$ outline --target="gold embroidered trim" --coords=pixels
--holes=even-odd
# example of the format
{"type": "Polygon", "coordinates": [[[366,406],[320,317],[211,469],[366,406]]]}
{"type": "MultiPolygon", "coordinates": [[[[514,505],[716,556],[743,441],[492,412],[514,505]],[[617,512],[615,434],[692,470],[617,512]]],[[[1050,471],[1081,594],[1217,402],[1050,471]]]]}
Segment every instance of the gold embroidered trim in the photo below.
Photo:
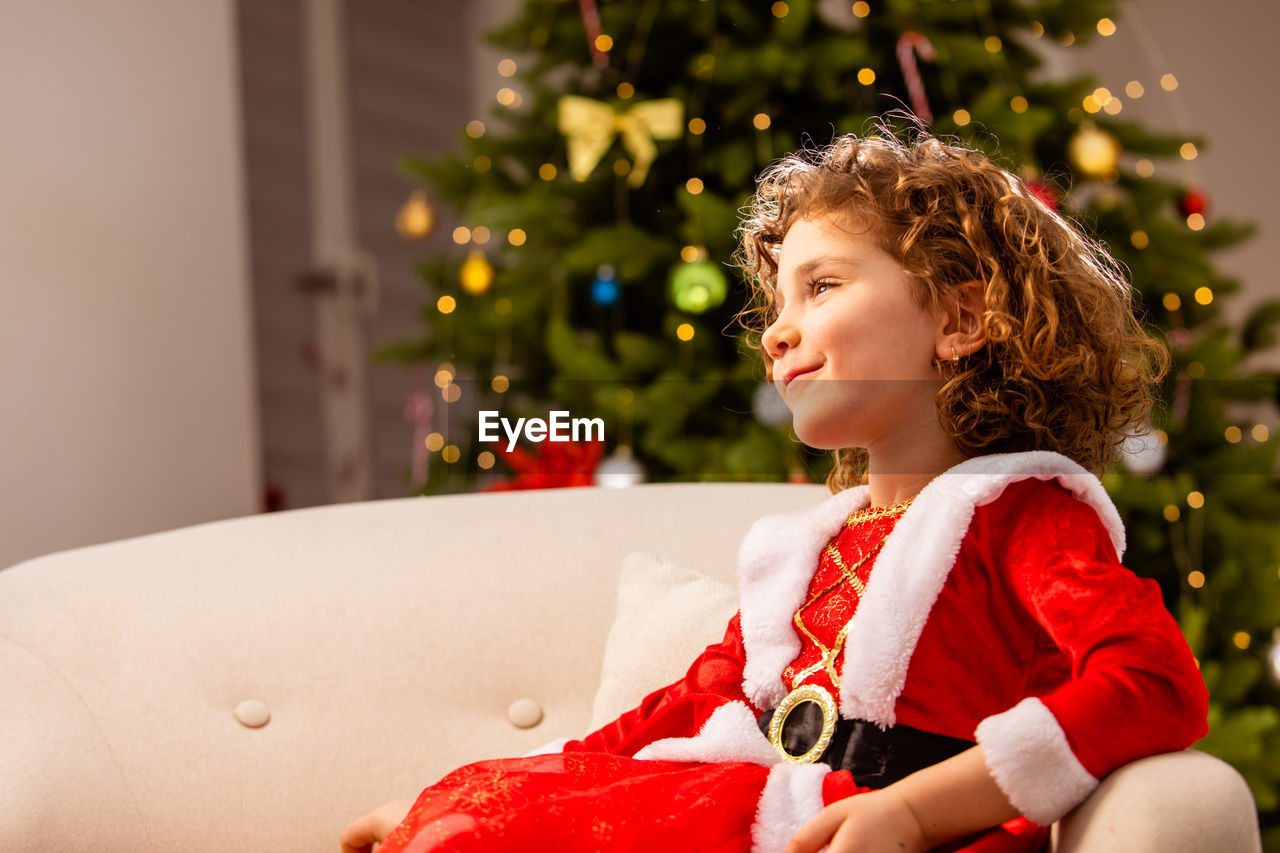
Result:
{"type": "Polygon", "coordinates": [[[867,508],[853,512],[846,520],[845,525],[850,526],[857,524],[900,515],[911,505],[913,498],[902,502],[885,507],[867,508]]]}
{"type": "Polygon", "coordinates": [[[851,566],[845,562],[832,543],[828,543],[826,552],[834,561],[841,572],[841,577],[814,595],[793,614],[793,622],[798,630],[810,640],[821,653],[819,661],[796,674],[792,679],[792,689],[810,675],[820,670],[827,673],[834,687],[838,689],[839,679],[835,667],[836,661],[847,637],[852,622],[847,622],[838,634],[832,647],[828,648],[805,625],[802,617],[803,611],[847,580],[861,598],[866,585],[856,575],[856,571],[873,557],[884,544],[887,534],[867,551],[851,566]]]}
{"type": "MultiPolygon", "coordinates": [[[[855,570],[866,562],[867,557],[863,557],[852,567],[848,566],[839,552],[831,542],[826,547],[826,552],[858,594],[860,600],[865,591],[865,583],[855,575],[855,570]]],[[[879,544],[871,550],[874,551],[878,550],[879,544]]]]}

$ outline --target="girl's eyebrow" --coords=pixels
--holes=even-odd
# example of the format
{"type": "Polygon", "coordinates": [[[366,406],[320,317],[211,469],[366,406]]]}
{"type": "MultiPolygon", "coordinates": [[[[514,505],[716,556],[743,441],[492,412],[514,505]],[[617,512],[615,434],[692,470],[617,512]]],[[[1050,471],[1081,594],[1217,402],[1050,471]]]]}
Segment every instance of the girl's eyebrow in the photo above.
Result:
{"type": "Polygon", "coordinates": [[[858,266],[860,263],[856,258],[844,256],[838,256],[825,255],[815,257],[802,263],[796,267],[795,274],[799,277],[804,277],[810,273],[816,268],[824,264],[840,264],[848,266],[858,266]]]}

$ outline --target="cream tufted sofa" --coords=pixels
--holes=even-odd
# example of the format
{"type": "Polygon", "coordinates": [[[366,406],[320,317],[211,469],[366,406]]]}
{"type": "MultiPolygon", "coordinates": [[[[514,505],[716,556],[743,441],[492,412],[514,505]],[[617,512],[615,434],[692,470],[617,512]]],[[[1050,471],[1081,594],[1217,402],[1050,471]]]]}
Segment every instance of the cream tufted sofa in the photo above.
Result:
{"type": "MultiPolygon", "coordinates": [[[[663,679],[673,680],[702,645],[718,639],[734,602],[728,590],[737,543],[756,516],[821,500],[826,490],[816,486],[691,484],[643,486],[628,490],[570,489],[347,504],[223,521],[41,557],[0,572],[0,851],[335,851],[344,824],[389,799],[409,799],[453,766],[483,758],[524,753],[559,737],[577,736],[663,679]]],[[[1252,851],[1260,849],[1253,803],[1239,774],[1218,760],[1190,751],[1141,761],[1108,777],[1092,798],[1057,828],[1058,851],[1252,851]]]]}

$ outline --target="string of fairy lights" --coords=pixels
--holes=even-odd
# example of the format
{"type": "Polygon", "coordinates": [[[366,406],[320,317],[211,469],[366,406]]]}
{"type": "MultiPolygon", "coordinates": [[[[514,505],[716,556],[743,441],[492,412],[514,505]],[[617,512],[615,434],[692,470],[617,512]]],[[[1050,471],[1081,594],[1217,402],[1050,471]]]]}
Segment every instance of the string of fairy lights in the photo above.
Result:
{"type": "MultiPolygon", "coordinates": [[[[1115,183],[1122,148],[1116,138],[1082,117],[1102,112],[1115,117],[1124,107],[1120,98],[1101,86],[1068,112],[1068,119],[1083,125],[1069,142],[1068,152],[1074,166],[1085,176],[1115,183]]],[[[681,252],[686,267],[677,270],[671,286],[675,306],[689,313],[704,311],[722,302],[728,288],[718,267],[707,260],[705,247],[688,245],[681,252]]],[[[489,229],[482,225],[471,228],[460,226],[453,233],[454,243],[471,246],[458,274],[462,290],[471,295],[484,294],[493,282],[495,272],[482,247],[490,241],[489,229]]],[[[397,216],[397,228],[405,238],[419,240],[431,235],[437,218],[423,190],[415,189],[397,216]]],[[[614,49],[613,37],[599,31],[593,3],[584,3],[584,23],[597,64],[614,49]]],[[[1194,183],[1182,200],[1187,228],[1200,231],[1204,226],[1205,199],[1194,183]]],[[[634,77],[643,55],[643,43],[636,40],[622,80],[615,89],[620,100],[627,101],[635,96],[634,77]]],[[[620,292],[611,268],[602,267],[592,287],[592,300],[608,305],[620,292]]],[[[521,94],[511,86],[503,86],[494,94],[498,104],[516,110],[524,103],[521,94]]],[[[715,66],[715,54],[707,53],[694,62],[695,78],[702,80],[702,91],[715,66]]],[[[987,9],[985,16],[992,32],[983,43],[993,57],[1002,57],[1003,45],[987,9]]],[[[854,22],[871,15],[871,5],[863,0],[846,7],[854,22]]],[[[706,121],[697,115],[688,118],[686,130],[695,139],[705,133],[706,121]]],[[[547,161],[538,168],[539,179],[552,182],[560,175],[560,167],[547,161]]],[[[499,76],[513,78],[519,68],[514,59],[504,58],[496,65],[499,76]]],[[[1015,113],[1025,112],[1030,105],[1024,94],[1015,91],[1008,104],[1015,113]]],[[[697,332],[691,323],[680,323],[673,332],[680,341],[691,341],[697,332]]],[[[1145,88],[1139,80],[1128,81],[1124,94],[1134,101],[1144,96],[1145,88]]],[[[1143,177],[1153,176],[1156,166],[1145,157],[1134,164],[1134,172],[1143,177]]],[[[631,173],[633,163],[622,157],[613,161],[613,173],[622,178],[631,173]]],[[[1150,241],[1144,228],[1136,227],[1130,237],[1135,248],[1144,249],[1150,241]]],[[[437,310],[446,314],[456,309],[456,299],[447,293],[437,300],[437,310]]],[[[874,86],[876,70],[867,66],[856,73],[859,84],[874,86]]],[[[773,119],[763,112],[753,115],[753,129],[767,132],[773,119]]],[[[483,121],[469,121],[465,130],[471,138],[481,138],[487,130],[483,121]]],[[[1116,23],[1105,17],[1095,25],[1101,37],[1115,35],[1116,23]]],[[[506,239],[514,248],[523,245],[528,235],[519,228],[510,230],[506,239]]],[[[703,180],[695,174],[687,179],[685,188],[692,196],[703,192],[703,180]]],[[[1181,296],[1170,292],[1163,297],[1164,308],[1174,313],[1181,307],[1181,296]]],[[[966,127],[972,120],[967,109],[956,109],[951,116],[957,127],[966,127]]],[[[1175,92],[1179,84],[1172,73],[1164,73],[1158,82],[1166,92],[1175,92]]],[[[1201,286],[1193,295],[1197,303],[1208,306],[1214,297],[1210,288],[1201,286]]],[[[479,174],[493,168],[489,158],[480,154],[470,165],[479,174]]],[[[772,16],[784,19],[790,12],[789,5],[781,0],[770,7],[772,16]]],[[[1179,152],[1184,161],[1194,161],[1198,153],[1194,144],[1187,141],[1179,152]]],[[[1042,24],[1033,21],[1030,32],[1037,39],[1046,35],[1042,24]]],[[[531,36],[531,47],[546,37],[545,28],[538,28],[531,36]]],[[[1066,47],[1076,42],[1073,33],[1062,35],[1059,42],[1066,47]]],[[[1009,87],[1017,89],[1016,74],[1004,74],[1009,87]]],[[[701,158],[700,146],[691,148],[695,162],[701,158]]],[[[1153,52],[1149,36],[1143,42],[1144,51],[1153,52]]],[[[695,103],[705,97],[700,90],[690,99],[695,103]]],[[[496,301],[494,309],[503,314],[503,300],[496,301]]],[[[822,4],[830,16],[834,4],[822,4]]]]}
{"type": "MultiPolygon", "coordinates": [[[[650,127],[678,125],[678,131],[652,135],[655,139],[687,134],[690,174],[682,189],[693,197],[704,191],[702,137],[708,126],[702,115],[717,57],[711,52],[692,58],[693,86],[685,102],[637,102],[635,83],[659,0],[645,0],[615,91],[622,108],[569,95],[560,103],[560,127],[566,138],[565,161],[540,163],[536,176],[545,182],[588,179],[619,136],[628,156],[617,156],[607,166],[618,180],[637,187],[656,153],[651,143],[628,133],[628,114],[647,109],[650,127]],[[592,150],[576,135],[576,127],[596,136],[592,150]],[[601,124],[611,128],[600,145],[601,124]]],[[[1131,227],[1129,238],[1134,249],[1145,250],[1151,242],[1141,209],[1131,198],[1111,188],[1119,179],[1124,146],[1091,118],[1098,115],[1119,116],[1128,103],[1147,97],[1148,84],[1132,78],[1117,92],[1099,86],[1068,110],[1066,119],[1079,126],[1068,142],[1067,155],[1084,182],[1062,200],[1034,174],[1024,174],[1029,186],[1049,204],[1120,206],[1131,227]]],[[[522,227],[494,235],[484,224],[460,225],[452,233],[453,242],[467,251],[458,273],[459,294],[440,294],[434,307],[443,315],[455,311],[460,298],[480,296],[490,291],[496,272],[485,251],[496,242],[518,250],[530,237],[522,227]]],[[[723,273],[701,244],[691,243],[681,249],[681,263],[670,275],[668,286],[673,305],[693,316],[724,302],[728,289],[723,273]]],[[[1179,82],[1169,67],[1133,3],[1128,18],[1155,78],[1154,85],[1168,94],[1181,131],[1190,136],[1190,115],[1178,92],[1179,82]]],[[[1208,203],[1193,166],[1200,152],[1189,140],[1178,149],[1186,174],[1177,204],[1179,215],[1189,232],[1205,229],[1208,203]]],[[[1032,108],[1008,60],[988,4],[977,2],[978,19],[988,32],[983,43],[1009,93],[1008,107],[1017,114],[1032,108]]],[[[927,97],[920,83],[916,61],[933,61],[932,47],[920,33],[906,33],[897,55],[918,115],[929,115],[927,97]]],[[[414,189],[396,217],[396,227],[407,240],[423,240],[432,233],[438,219],[423,189],[414,189]]],[[[580,0],[585,35],[596,67],[608,65],[616,49],[614,39],[602,30],[593,0],[580,0]]],[[[820,0],[817,10],[831,25],[853,33],[872,12],[870,3],[820,0]]],[[[588,292],[596,306],[616,304],[623,286],[612,266],[600,266],[588,292]]],[[[1130,455],[1130,470],[1152,473],[1163,465],[1167,434],[1156,429],[1155,440],[1130,455]]],[[[1170,339],[1176,345],[1188,343],[1190,335],[1178,318],[1184,297],[1171,291],[1160,300],[1170,317],[1170,339]]],[[[419,446],[451,464],[461,460],[461,449],[433,430],[419,446]]],[[[461,397],[453,364],[441,364],[434,377],[441,399],[448,405],[461,397]]],[[[1250,427],[1228,426],[1223,439],[1231,443],[1269,441],[1269,428],[1261,422],[1250,427]]],[[[1192,360],[1184,369],[1175,406],[1185,404],[1187,382],[1205,376],[1205,366],[1192,360]]],[[[525,101],[514,85],[503,85],[494,93],[498,105],[516,111],[525,101]]],[[[1184,547],[1186,584],[1197,590],[1206,584],[1205,572],[1194,567],[1184,547]]],[[[675,339],[687,346],[697,334],[693,321],[683,321],[670,330],[675,339]]],[[[1144,156],[1131,164],[1132,175],[1153,178],[1157,165],[1144,156]]],[[[762,135],[769,132],[774,118],[764,109],[752,116],[752,129],[762,135]]],[[[510,376],[497,371],[488,384],[492,393],[501,394],[510,388],[510,376]]],[[[503,58],[496,69],[503,79],[514,78],[519,68],[514,58],[503,58]]],[[[874,87],[878,69],[865,66],[855,73],[859,85],[874,87]]],[[[1184,508],[1171,503],[1162,512],[1171,526],[1183,522],[1184,508]]],[[[1097,34],[1108,39],[1119,31],[1115,22],[1105,17],[1096,23],[1097,34]]],[[[530,31],[530,49],[544,45],[549,31],[545,24],[530,31]]],[[[1203,510],[1205,494],[1194,490],[1184,498],[1187,510],[1203,510]]],[[[949,117],[958,129],[974,121],[968,109],[958,108],[949,117]]],[[[1211,287],[1201,286],[1190,297],[1205,307],[1215,299],[1211,287]]],[[[479,140],[488,130],[478,118],[466,124],[466,135],[479,140]]],[[[475,458],[479,469],[488,470],[496,463],[493,453],[484,450],[475,458]]],[[[619,455],[623,473],[642,475],[626,451],[619,455]]],[[[513,310],[510,298],[494,299],[493,310],[504,317],[513,310]]],[[[488,172],[494,164],[481,154],[469,164],[478,173],[488,172]]],[[[775,18],[785,18],[792,10],[781,0],[768,9],[775,18]]],[[[1237,648],[1248,648],[1252,637],[1242,631],[1233,638],[1237,648]]],[[[1044,26],[1034,21],[1029,30],[1034,39],[1047,38],[1044,26]]],[[[1066,48],[1075,43],[1075,34],[1065,32],[1056,41],[1066,48]]],[[[766,413],[756,408],[763,421],[786,413],[766,413]]],[[[502,366],[511,353],[499,353],[494,363],[502,366]]],[[[701,234],[701,222],[693,222],[690,233],[701,234]]],[[[761,155],[768,160],[769,146],[760,144],[761,155]]]]}

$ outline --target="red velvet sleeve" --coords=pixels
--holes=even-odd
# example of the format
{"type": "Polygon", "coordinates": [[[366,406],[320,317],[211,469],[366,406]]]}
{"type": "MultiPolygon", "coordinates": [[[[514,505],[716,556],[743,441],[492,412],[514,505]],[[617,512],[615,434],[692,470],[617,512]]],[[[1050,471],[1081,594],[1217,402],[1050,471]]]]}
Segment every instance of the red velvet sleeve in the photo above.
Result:
{"type": "Polygon", "coordinates": [[[650,693],[638,706],[585,738],[565,744],[564,751],[600,751],[629,756],[655,740],[673,737],[689,737],[694,736],[714,710],[729,701],[747,701],[742,689],[743,669],[745,658],[739,614],[735,614],[729,622],[723,640],[706,648],[679,681],[650,693]]]}
{"type": "Polygon", "coordinates": [[[998,561],[1012,593],[1070,661],[1070,679],[1039,698],[1056,719],[1079,763],[1097,779],[1120,766],[1144,756],[1187,748],[1207,732],[1208,697],[1205,685],[1181,631],[1163,603],[1158,584],[1122,567],[1107,531],[1094,509],[1054,482],[1031,480],[1012,484],[989,509],[989,527],[998,561]]]}

